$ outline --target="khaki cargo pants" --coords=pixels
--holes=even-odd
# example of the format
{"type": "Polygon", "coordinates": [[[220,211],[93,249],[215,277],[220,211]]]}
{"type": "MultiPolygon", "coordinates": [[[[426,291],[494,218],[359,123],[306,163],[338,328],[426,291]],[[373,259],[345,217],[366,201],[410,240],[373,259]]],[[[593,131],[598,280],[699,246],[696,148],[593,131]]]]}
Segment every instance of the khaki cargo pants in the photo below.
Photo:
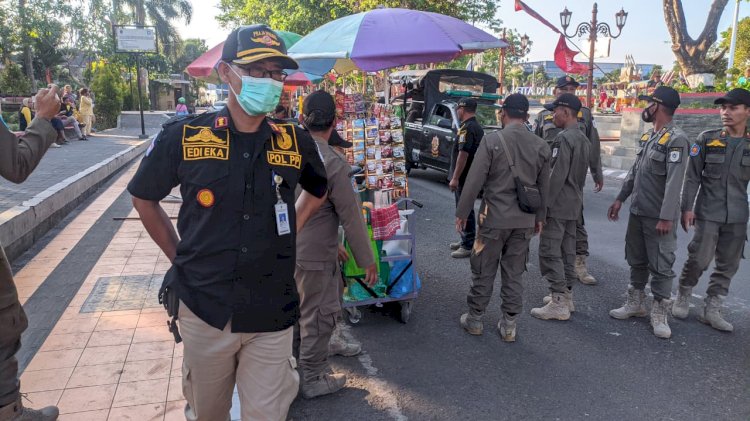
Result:
{"type": "Polygon", "coordinates": [[[16,288],[13,279],[10,264],[1,246],[0,247],[0,407],[16,402],[20,387],[18,377],[18,362],[15,355],[21,346],[21,335],[28,325],[27,317],[18,299],[16,288]]]}
{"type": "Polygon", "coordinates": [[[576,234],[576,220],[567,220],[552,218],[547,219],[539,241],[539,262],[541,274],[550,284],[550,291],[554,293],[564,293],[570,289],[578,278],[575,272],[576,234]]]}
{"type": "Polygon", "coordinates": [[[319,376],[329,372],[328,352],[330,340],[336,324],[336,318],[341,309],[340,303],[343,286],[339,265],[335,262],[315,262],[298,260],[295,272],[295,279],[300,297],[299,344],[299,363],[302,373],[302,383],[314,380],[319,376]]]}
{"type": "Polygon", "coordinates": [[[675,277],[673,266],[675,259],[677,222],[675,223],[671,233],[661,236],[656,232],[656,225],[659,220],[655,218],[635,215],[630,213],[626,235],[625,254],[631,272],[630,283],[635,289],[644,290],[651,275],[651,291],[656,299],[670,299],[671,295],[672,282],[675,277]]]}
{"type": "Polygon", "coordinates": [[[708,267],[711,262],[715,257],[715,270],[710,274],[707,296],[727,296],[731,280],[738,270],[747,236],[747,223],[727,224],[704,220],[696,220],[694,237],[688,246],[688,258],[683,268],[679,281],[682,286],[694,287],[698,282],[702,274],[708,267]]]}
{"type": "Polygon", "coordinates": [[[490,301],[493,291],[495,278],[499,267],[501,272],[501,295],[502,303],[501,307],[503,313],[522,313],[523,281],[522,277],[525,272],[529,249],[529,244],[534,232],[533,228],[511,229],[498,229],[479,227],[470,258],[470,263],[472,275],[472,284],[467,298],[470,314],[474,316],[482,316],[490,301]]]}
{"type": "Polygon", "coordinates": [[[181,301],[179,311],[179,328],[184,341],[183,375],[182,382],[184,396],[187,401],[185,416],[187,421],[229,421],[234,386],[237,385],[241,404],[241,417],[243,421],[257,420],[282,421],[286,420],[289,407],[299,391],[299,377],[296,371],[296,363],[292,354],[292,327],[276,332],[248,333],[231,333],[231,320],[223,330],[219,330],[205,323],[181,301]]]}

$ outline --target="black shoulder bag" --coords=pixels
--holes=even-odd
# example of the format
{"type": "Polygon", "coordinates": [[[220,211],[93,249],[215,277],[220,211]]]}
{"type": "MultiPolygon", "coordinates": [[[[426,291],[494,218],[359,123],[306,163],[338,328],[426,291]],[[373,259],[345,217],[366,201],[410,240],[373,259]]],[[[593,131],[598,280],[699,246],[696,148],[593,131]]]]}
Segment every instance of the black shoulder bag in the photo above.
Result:
{"type": "Polygon", "coordinates": [[[513,159],[508,148],[505,140],[502,131],[497,131],[502,146],[507,158],[514,180],[519,207],[524,213],[535,214],[541,206],[541,196],[537,185],[529,186],[524,185],[520,179],[516,171],[513,159]]]}

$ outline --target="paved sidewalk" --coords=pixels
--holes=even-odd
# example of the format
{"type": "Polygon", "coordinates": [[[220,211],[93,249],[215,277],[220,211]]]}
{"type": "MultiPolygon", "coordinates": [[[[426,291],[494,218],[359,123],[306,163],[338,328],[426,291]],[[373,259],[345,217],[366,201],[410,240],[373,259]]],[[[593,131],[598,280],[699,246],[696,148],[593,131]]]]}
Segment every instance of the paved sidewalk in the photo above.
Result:
{"type": "MultiPolygon", "coordinates": [[[[109,130],[105,132],[91,134],[90,141],[83,141],[71,140],[69,144],[62,147],[49,149],[36,169],[28,179],[22,184],[15,184],[0,178],[0,213],[33,198],[40,193],[69,177],[73,176],[129,148],[143,142],[132,130],[109,130]]],[[[157,130],[153,128],[147,128],[147,134],[154,134],[157,130]]]]}

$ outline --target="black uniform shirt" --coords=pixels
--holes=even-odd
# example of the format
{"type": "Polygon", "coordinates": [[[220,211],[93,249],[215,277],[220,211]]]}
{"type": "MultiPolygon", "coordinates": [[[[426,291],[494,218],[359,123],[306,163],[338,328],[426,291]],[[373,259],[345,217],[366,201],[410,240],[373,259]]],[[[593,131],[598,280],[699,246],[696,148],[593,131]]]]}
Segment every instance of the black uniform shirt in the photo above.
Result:
{"type": "Polygon", "coordinates": [[[451,163],[450,178],[454,172],[459,152],[463,151],[468,153],[467,161],[463,171],[459,179],[459,184],[463,186],[481,140],[484,136],[484,131],[482,127],[478,122],[475,117],[471,117],[463,122],[459,129],[452,156],[451,163]]]}
{"type": "Polygon", "coordinates": [[[315,196],[323,197],[327,187],[325,170],[315,143],[308,134],[292,125],[275,125],[264,120],[257,133],[240,133],[235,128],[225,107],[219,112],[186,117],[166,125],[153,142],[128,188],[132,195],[141,199],[157,201],[166,197],[175,186],[179,185],[183,201],[178,218],[177,227],[180,237],[173,266],[167,274],[183,303],[205,322],[218,329],[223,329],[231,318],[232,332],[258,332],[279,331],[293,325],[299,317],[299,298],[293,276],[295,267],[295,235],[296,227],[294,191],[297,184],[315,196]],[[274,206],[278,203],[273,174],[281,175],[280,194],[288,209],[291,233],[280,236],[277,232],[274,206]]]}

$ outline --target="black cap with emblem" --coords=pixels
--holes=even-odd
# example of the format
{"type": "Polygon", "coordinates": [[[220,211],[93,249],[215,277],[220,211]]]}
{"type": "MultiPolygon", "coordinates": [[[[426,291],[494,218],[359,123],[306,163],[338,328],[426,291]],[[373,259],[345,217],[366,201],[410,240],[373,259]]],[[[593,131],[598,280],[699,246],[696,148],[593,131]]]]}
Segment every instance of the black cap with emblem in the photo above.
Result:
{"type": "Polygon", "coordinates": [[[642,95],[638,96],[638,100],[653,102],[673,109],[677,109],[681,102],[679,93],[675,89],[665,86],[658,86],[651,95],[642,95]]]}
{"type": "Polygon", "coordinates": [[[715,100],[714,104],[720,105],[726,103],[734,105],[743,104],[750,107],[750,91],[742,88],[736,88],[731,90],[726,94],[722,97],[715,100]]]}
{"type": "Polygon", "coordinates": [[[582,104],[578,97],[573,94],[566,93],[559,96],[553,103],[549,104],[545,104],[544,108],[550,111],[559,106],[564,106],[569,108],[576,112],[580,111],[582,104]]]}
{"type": "Polygon", "coordinates": [[[276,59],[284,69],[298,69],[298,63],[287,55],[287,50],[284,41],[275,32],[265,25],[250,25],[248,26],[242,26],[232,31],[227,38],[224,43],[221,60],[227,62],[231,62],[242,65],[265,59],[276,59]]]}
{"type": "Polygon", "coordinates": [[[570,76],[566,75],[561,77],[557,79],[556,86],[556,88],[562,88],[568,86],[573,86],[577,87],[581,85],[575,80],[575,79],[570,76]]]}
{"type": "Polygon", "coordinates": [[[477,102],[475,99],[469,98],[461,98],[458,103],[458,108],[463,108],[467,111],[471,112],[475,112],[477,108],[477,102]]]}
{"type": "Polygon", "coordinates": [[[507,112],[509,117],[516,118],[523,118],[528,113],[529,107],[529,103],[528,99],[524,95],[517,93],[509,95],[505,98],[501,106],[505,112],[507,112]]]}

